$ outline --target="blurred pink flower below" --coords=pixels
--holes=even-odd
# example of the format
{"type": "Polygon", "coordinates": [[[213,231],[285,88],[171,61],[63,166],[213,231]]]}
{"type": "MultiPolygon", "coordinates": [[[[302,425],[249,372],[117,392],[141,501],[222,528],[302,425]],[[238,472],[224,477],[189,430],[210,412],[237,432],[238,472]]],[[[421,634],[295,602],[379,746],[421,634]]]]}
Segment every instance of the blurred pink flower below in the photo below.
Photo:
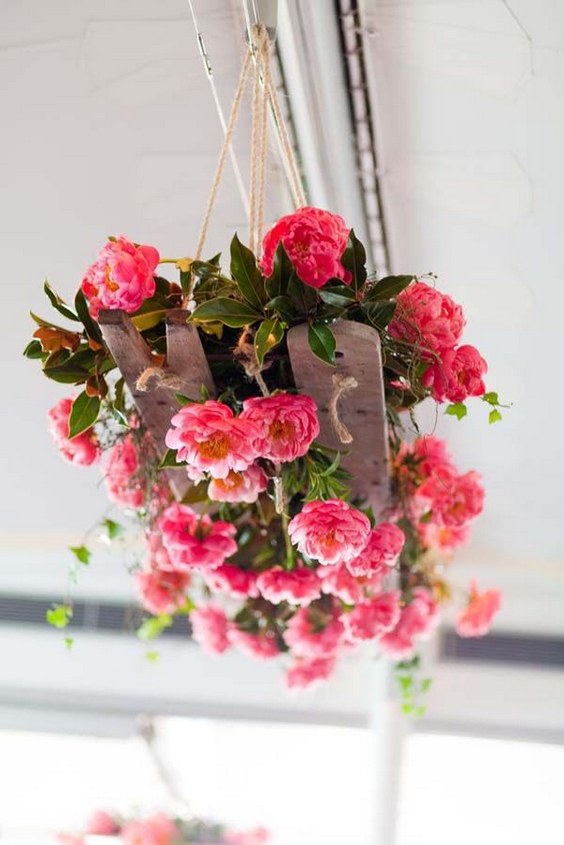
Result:
{"type": "Polygon", "coordinates": [[[159,814],[151,818],[141,821],[132,821],[125,824],[121,832],[121,837],[123,841],[124,845],[175,845],[179,837],[179,831],[173,821],[163,814],[159,814]]]}
{"type": "Polygon", "coordinates": [[[469,603],[458,615],[456,623],[456,631],[460,637],[481,637],[488,633],[491,627],[493,619],[501,607],[501,594],[499,590],[494,589],[480,593],[474,580],[470,586],[469,603]]]}
{"type": "Polygon", "coordinates": [[[99,810],[92,815],[88,821],[85,828],[85,833],[89,835],[110,836],[118,832],[120,828],[114,817],[104,810],[99,810]]]}

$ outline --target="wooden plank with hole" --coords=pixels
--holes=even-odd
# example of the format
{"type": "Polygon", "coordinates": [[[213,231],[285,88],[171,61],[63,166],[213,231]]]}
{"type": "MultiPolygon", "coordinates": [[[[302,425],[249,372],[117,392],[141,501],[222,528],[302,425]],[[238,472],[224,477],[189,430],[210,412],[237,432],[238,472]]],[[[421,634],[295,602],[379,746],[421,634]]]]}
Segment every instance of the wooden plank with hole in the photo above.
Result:
{"type": "Polygon", "coordinates": [[[389,494],[389,454],[380,340],[377,330],[359,323],[342,321],[330,326],[336,340],[336,366],[332,367],[319,359],[310,350],[307,336],[308,328],[305,324],[291,328],[287,335],[290,359],[297,389],[313,398],[318,405],[321,431],[318,439],[322,445],[346,451],[342,458],[342,466],[351,473],[350,485],[354,496],[371,505],[377,518],[386,506],[389,494]],[[334,388],[332,377],[334,373],[355,378],[359,384],[337,402],[338,417],[354,438],[349,445],[344,445],[337,436],[330,418],[329,407],[334,388]]]}
{"type": "MultiPolygon", "coordinates": [[[[149,347],[126,313],[120,310],[100,310],[99,324],[106,342],[127,385],[145,425],[154,439],[160,457],[166,452],[165,436],[170,426],[171,417],[178,411],[179,404],[175,396],[176,391],[198,400],[201,384],[205,385],[211,396],[215,396],[215,388],[208,363],[196,327],[186,323],[187,312],[181,309],[168,312],[166,321],[167,345],[168,352],[165,373],[174,375],[179,379],[178,386],[171,388],[158,383],[156,379],[150,380],[147,391],[139,391],[136,386],[138,378],[145,369],[155,363],[149,347]]],[[[169,481],[176,497],[181,500],[191,485],[183,468],[168,470],[169,481]]]]}

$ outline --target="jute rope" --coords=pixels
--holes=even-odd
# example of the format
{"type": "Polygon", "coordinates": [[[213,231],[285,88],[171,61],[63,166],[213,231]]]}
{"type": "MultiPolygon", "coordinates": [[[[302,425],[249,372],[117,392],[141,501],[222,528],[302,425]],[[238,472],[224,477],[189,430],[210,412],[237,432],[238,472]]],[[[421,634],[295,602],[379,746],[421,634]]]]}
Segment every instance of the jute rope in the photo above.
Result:
{"type": "Polygon", "coordinates": [[[349,444],[353,442],[353,437],[338,415],[338,403],[340,399],[346,395],[349,391],[358,387],[358,381],[352,376],[345,376],[341,374],[334,373],[332,377],[333,389],[329,402],[328,407],[329,414],[332,425],[342,444],[349,444]]]}

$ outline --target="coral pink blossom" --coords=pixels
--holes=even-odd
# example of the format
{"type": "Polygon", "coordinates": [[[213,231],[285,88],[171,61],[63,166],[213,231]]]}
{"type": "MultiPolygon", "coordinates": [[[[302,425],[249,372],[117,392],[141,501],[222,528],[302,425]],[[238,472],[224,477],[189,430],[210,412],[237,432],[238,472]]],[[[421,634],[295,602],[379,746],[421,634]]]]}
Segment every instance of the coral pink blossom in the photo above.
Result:
{"type": "Polygon", "coordinates": [[[211,654],[223,653],[229,646],[228,630],[229,624],[224,611],[219,605],[209,604],[193,610],[190,614],[190,620],[193,639],[200,644],[203,650],[211,654]]]}
{"type": "Polygon", "coordinates": [[[284,570],[281,566],[276,566],[261,573],[257,579],[257,587],[263,597],[275,604],[285,601],[295,605],[308,605],[314,600],[319,598],[321,594],[320,584],[315,572],[303,566],[297,568],[290,571],[284,570]]]}
{"type": "Polygon", "coordinates": [[[460,637],[481,637],[488,633],[491,627],[493,618],[499,610],[501,605],[501,594],[499,590],[494,589],[479,593],[476,582],[472,582],[470,586],[469,604],[458,614],[456,622],[456,631],[460,637]]]}
{"type": "Polygon", "coordinates": [[[419,535],[423,544],[429,547],[434,548],[442,552],[447,553],[464,544],[468,541],[470,533],[470,524],[458,526],[443,526],[437,525],[432,522],[419,523],[417,527],[419,535]]]}
{"type": "Polygon", "coordinates": [[[173,571],[165,571],[154,569],[150,569],[134,574],[142,605],[149,612],[157,615],[172,613],[184,604],[186,600],[186,591],[190,583],[190,576],[187,572],[173,571]]]}
{"type": "Polygon", "coordinates": [[[303,689],[309,687],[316,682],[329,678],[334,670],[337,658],[333,655],[328,657],[315,658],[311,659],[298,658],[291,664],[286,673],[285,679],[286,685],[290,688],[303,689]]]}
{"type": "Polygon", "coordinates": [[[463,345],[456,349],[447,351],[442,355],[440,360],[432,363],[423,374],[422,384],[430,390],[433,397],[438,403],[447,400],[454,403],[462,402],[469,397],[484,395],[485,388],[483,377],[487,371],[487,363],[481,356],[476,348],[470,345],[463,345]]]}
{"type": "Polygon", "coordinates": [[[206,585],[214,592],[221,592],[234,597],[249,597],[253,598],[258,597],[259,593],[257,586],[257,576],[255,572],[251,570],[246,570],[232,564],[224,564],[215,569],[202,570],[201,575],[206,585]]]}
{"type": "Polygon", "coordinates": [[[107,493],[111,501],[120,506],[133,509],[139,509],[144,505],[146,496],[145,485],[141,483],[139,476],[140,466],[138,451],[134,438],[130,433],[114,444],[108,452],[104,471],[107,493]]]}
{"type": "Polygon", "coordinates": [[[405,537],[402,531],[395,524],[383,522],[371,530],[366,545],[359,555],[348,562],[347,567],[354,576],[363,575],[378,574],[395,565],[405,542],[405,537]]]}
{"type": "Polygon", "coordinates": [[[253,658],[262,659],[269,659],[275,657],[279,654],[279,647],[277,643],[275,635],[269,631],[262,632],[258,634],[250,633],[240,629],[235,625],[231,625],[228,632],[229,642],[246,655],[253,658]]]}
{"type": "Polygon", "coordinates": [[[413,655],[416,647],[416,639],[425,639],[439,622],[439,613],[438,604],[427,589],[420,587],[413,590],[413,600],[401,610],[399,621],[393,629],[380,638],[379,643],[384,652],[398,659],[404,659],[413,655]]]}
{"type": "Polygon", "coordinates": [[[161,814],[143,821],[132,821],[127,823],[123,828],[121,832],[121,837],[124,845],[175,845],[179,838],[179,830],[172,820],[163,814],[161,814]]]}
{"type": "Polygon", "coordinates": [[[235,832],[233,831],[224,834],[225,845],[266,845],[270,840],[270,834],[264,827],[259,827],[248,831],[235,832]]]}
{"type": "Polygon", "coordinates": [[[283,217],[267,233],[263,242],[263,255],[261,266],[263,272],[267,277],[272,273],[277,246],[281,243],[302,282],[315,288],[320,288],[331,279],[340,279],[349,285],[351,281],[351,273],[344,268],[341,260],[346,248],[350,230],[340,216],[315,207],[302,207],[295,212],[283,217]]]}
{"type": "Polygon", "coordinates": [[[379,637],[393,629],[399,621],[400,617],[399,590],[387,593],[383,593],[363,603],[358,604],[352,611],[341,616],[348,639],[354,642],[373,639],[379,637]]]}
{"type": "Polygon", "coordinates": [[[351,605],[355,604],[364,600],[365,596],[364,587],[364,582],[368,579],[363,579],[354,577],[347,568],[345,564],[337,564],[337,565],[325,567],[319,567],[316,572],[319,579],[321,579],[321,588],[323,593],[335,596],[346,604],[351,605]]]}
{"type": "Polygon", "coordinates": [[[212,478],[208,486],[208,495],[211,500],[234,503],[242,502],[247,503],[256,503],[259,494],[267,488],[268,479],[262,468],[255,464],[251,464],[246,471],[238,472],[230,469],[228,476],[222,479],[212,478]]]}
{"type": "Polygon", "coordinates": [[[152,297],[155,292],[154,272],[159,262],[159,253],[154,247],[145,245],[136,245],[122,235],[114,241],[108,241],[99,253],[97,259],[87,270],[81,285],[82,290],[89,303],[89,309],[93,318],[97,319],[99,310],[103,308],[110,309],[122,309],[128,313],[132,313],[138,310],[146,299],[152,297]]]}
{"type": "Polygon", "coordinates": [[[339,646],[343,636],[344,630],[342,623],[336,616],[331,617],[322,627],[319,621],[313,616],[310,608],[300,608],[288,622],[283,636],[286,643],[291,649],[293,654],[300,657],[309,658],[326,657],[334,654],[339,646]]]}
{"type": "Polygon", "coordinates": [[[113,816],[105,811],[101,810],[94,813],[88,822],[85,828],[85,833],[91,835],[106,836],[110,836],[119,832],[120,827],[113,816]]]}
{"type": "Polygon", "coordinates": [[[99,460],[101,453],[99,442],[92,427],[71,439],[69,437],[69,419],[74,399],[68,397],[60,400],[48,413],[48,429],[54,440],[61,454],[65,460],[76,466],[90,466],[99,460]]]}
{"type": "Polygon", "coordinates": [[[258,456],[257,445],[259,428],[251,421],[235,417],[231,409],[225,404],[212,400],[208,400],[201,404],[194,403],[185,406],[172,417],[170,428],[166,436],[166,444],[169,448],[177,450],[177,460],[187,463],[190,476],[198,481],[206,471],[217,479],[226,479],[231,470],[240,471],[247,470],[258,456]]]}
{"type": "Polygon", "coordinates": [[[422,356],[428,358],[430,353],[440,353],[453,348],[460,339],[465,323],[464,315],[461,307],[448,296],[441,293],[423,282],[412,283],[398,295],[396,311],[388,327],[389,334],[398,341],[405,341],[418,347],[422,356]]]}
{"type": "Polygon", "coordinates": [[[306,454],[311,444],[320,432],[316,403],[308,396],[279,393],[266,397],[254,397],[244,401],[240,419],[250,420],[262,431],[259,448],[260,456],[277,463],[292,461],[306,454]]]}
{"type": "Polygon", "coordinates": [[[227,558],[236,552],[238,543],[233,539],[237,528],[232,524],[219,520],[213,522],[209,515],[200,516],[189,506],[173,502],[163,513],[159,521],[159,526],[162,533],[164,544],[169,554],[171,568],[185,570],[201,567],[217,568],[223,564],[227,558]]]}
{"type": "Polygon", "coordinates": [[[340,562],[346,562],[359,555],[366,544],[370,528],[370,522],[363,513],[340,499],[331,499],[324,501],[314,501],[306,503],[301,512],[294,517],[289,524],[288,531],[293,542],[302,554],[317,560],[322,564],[334,564],[340,562]]]}
{"type": "Polygon", "coordinates": [[[468,523],[480,514],[483,508],[485,493],[478,472],[472,471],[460,475],[448,470],[444,469],[435,471],[434,475],[424,482],[417,492],[417,497],[423,505],[431,510],[433,522],[439,525],[450,527],[460,527],[468,523]]]}

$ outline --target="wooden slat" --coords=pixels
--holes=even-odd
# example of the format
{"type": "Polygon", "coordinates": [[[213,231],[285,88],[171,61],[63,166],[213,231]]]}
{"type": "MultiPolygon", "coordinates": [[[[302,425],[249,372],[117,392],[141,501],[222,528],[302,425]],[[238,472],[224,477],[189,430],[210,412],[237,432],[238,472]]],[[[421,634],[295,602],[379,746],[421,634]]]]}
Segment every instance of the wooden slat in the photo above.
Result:
{"type": "MultiPolygon", "coordinates": [[[[198,399],[202,383],[206,386],[211,396],[215,396],[215,388],[209,367],[198,334],[197,328],[186,323],[187,311],[171,311],[167,316],[167,341],[168,351],[166,372],[175,374],[179,380],[178,386],[173,389],[152,380],[147,391],[139,391],[136,387],[137,379],[146,368],[154,365],[154,359],[147,344],[126,313],[120,310],[100,310],[99,323],[106,342],[122,374],[145,425],[153,436],[160,457],[166,452],[165,436],[170,426],[171,417],[177,412],[179,406],[174,393],[179,392],[198,399]]],[[[176,496],[180,499],[184,496],[191,484],[183,468],[168,470],[169,481],[176,496]]]]}
{"type": "Polygon", "coordinates": [[[376,517],[384,510],[389,494],[389,457],[384,389],[379,335],[374,328],[358,323],[342,321],[330,326],[337,341],[336,366],[332,367],[315,356],[309,348],[307,337],[307,325],[296,326],[288,331],[288,347],[296,386],[300,392],[311,396],[318,404],[321,429],[319,440],[321,444],[349,452],[342,459],[342,465],[353,475],[350,483],[354,497],[364,500],[373,507],[376,517]],[[338,415],[353,437],[352,443],[343,446],[335,432],[328,413],[328,407],[333,390],[332,373],[355,377],[359,385],[338,402],[338,415]]]}

